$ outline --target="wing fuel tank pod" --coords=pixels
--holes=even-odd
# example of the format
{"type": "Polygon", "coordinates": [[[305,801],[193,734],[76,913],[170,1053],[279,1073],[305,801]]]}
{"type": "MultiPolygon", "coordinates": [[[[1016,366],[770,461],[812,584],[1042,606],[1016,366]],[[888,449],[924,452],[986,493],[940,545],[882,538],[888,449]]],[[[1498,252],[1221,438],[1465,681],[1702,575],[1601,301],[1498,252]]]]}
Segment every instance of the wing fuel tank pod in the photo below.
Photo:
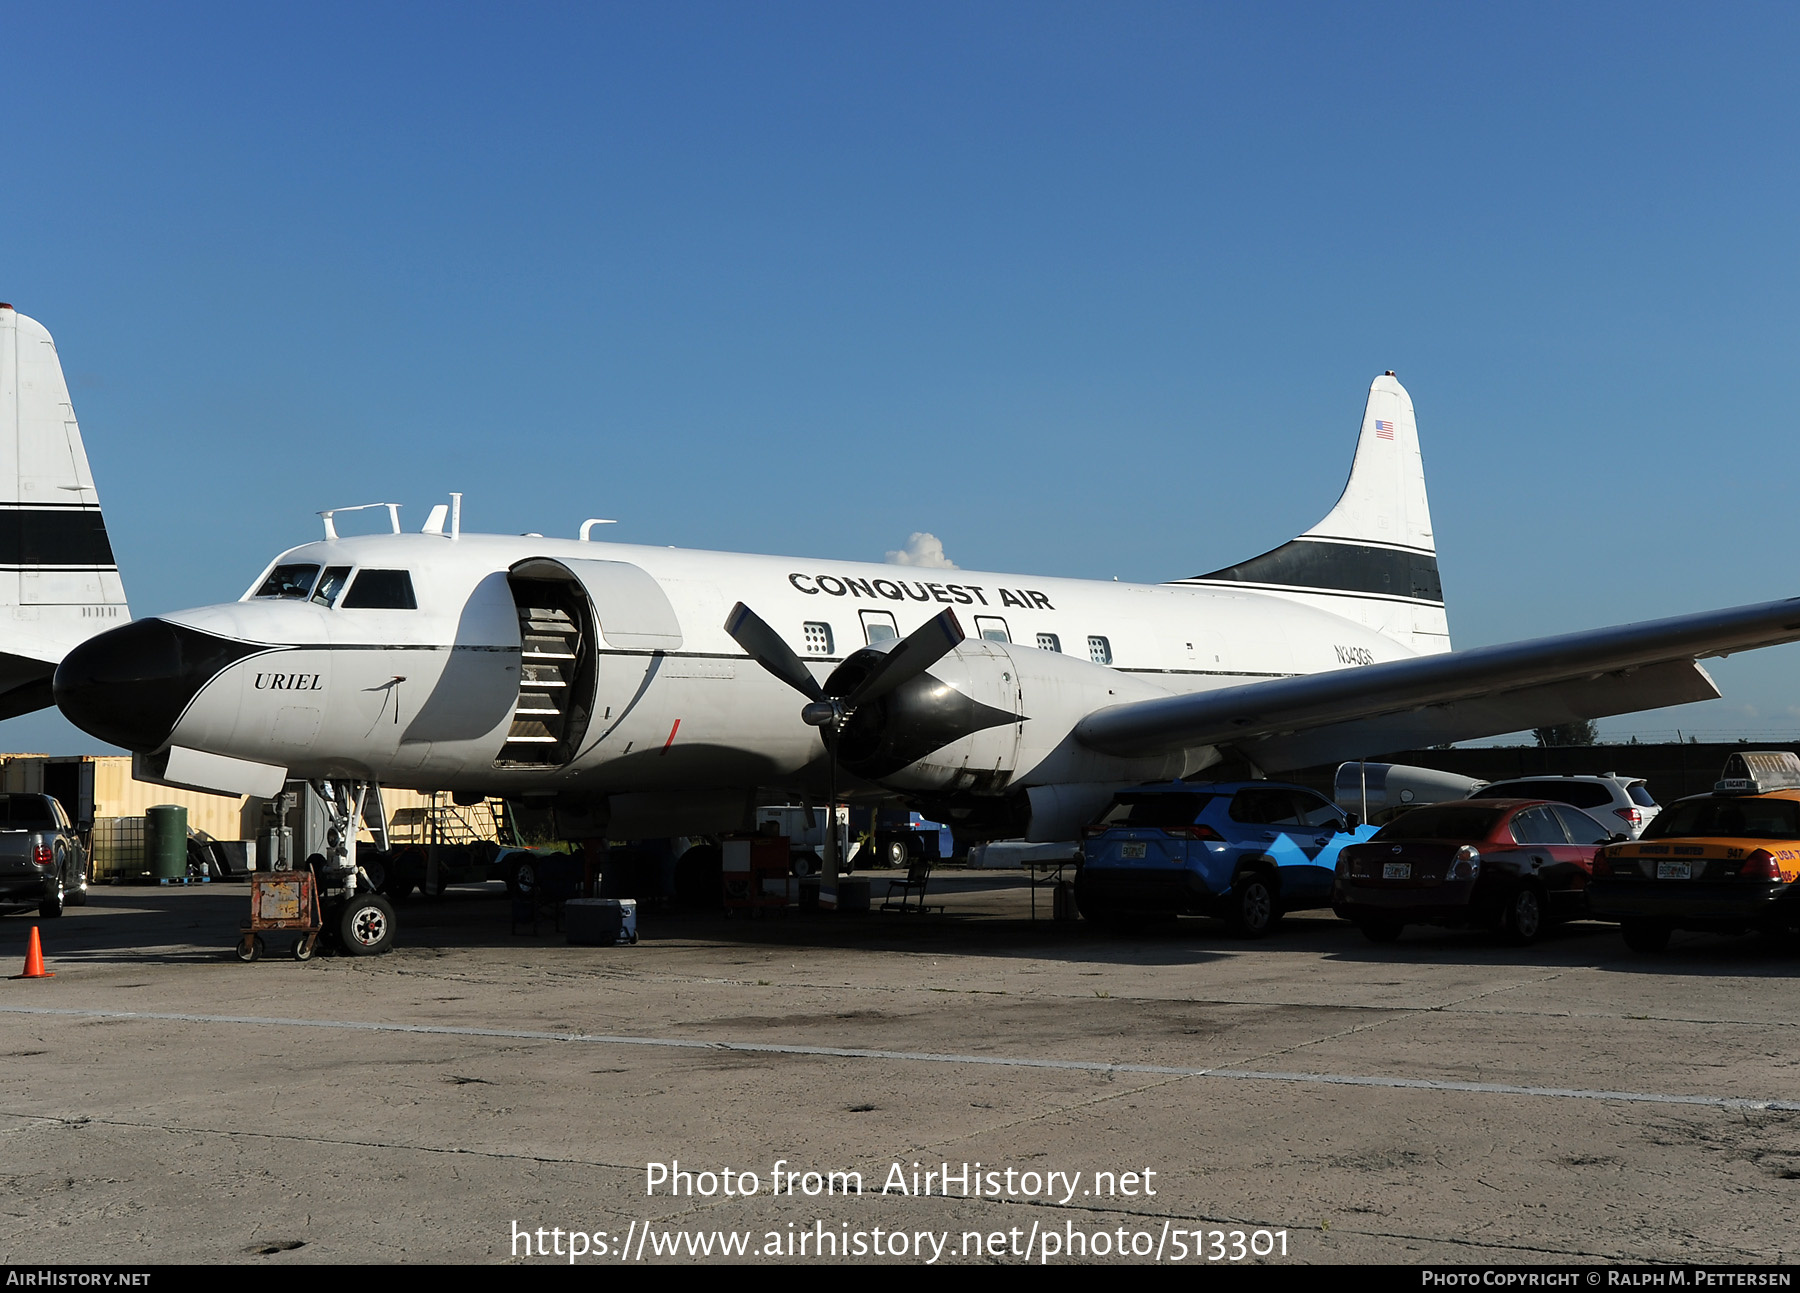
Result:
{"type": "Polygon", "coordinates": [[[1470,793],[1485,783],[1479,779],[1427,768],[1371,762],[1345,762],[1335,771],[1334,798],[1339,807],[1358,815],[1365,821],[1412,806],[1467,798],[1470,793]]]}
{"type": "Polygon", "coordinates": [[[619,561],[539,558],[516,563],[507,574],[518,617],[521,648],[519,693],[510,730],[496,762],[497,767],[557,767],[571,762],[580,752],[590,719],[605,654],[647,655],[680,649],[683,639],[674,608],[656,580],[638,566],[619,561]]]}

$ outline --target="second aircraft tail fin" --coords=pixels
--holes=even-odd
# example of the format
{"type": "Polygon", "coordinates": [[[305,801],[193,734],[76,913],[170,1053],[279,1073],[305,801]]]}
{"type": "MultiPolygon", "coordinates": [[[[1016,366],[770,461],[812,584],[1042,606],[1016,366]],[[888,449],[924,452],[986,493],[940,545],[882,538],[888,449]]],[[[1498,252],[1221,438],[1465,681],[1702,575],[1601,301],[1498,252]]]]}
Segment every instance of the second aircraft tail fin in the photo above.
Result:
{"type": "Polygon", "coordinates": [[[51,336],[40,323],[0,303],[0,719],[51,705],[50,676],[66,651],[91,635],[130,620],[129,610],[62,368],[51,336]]]}

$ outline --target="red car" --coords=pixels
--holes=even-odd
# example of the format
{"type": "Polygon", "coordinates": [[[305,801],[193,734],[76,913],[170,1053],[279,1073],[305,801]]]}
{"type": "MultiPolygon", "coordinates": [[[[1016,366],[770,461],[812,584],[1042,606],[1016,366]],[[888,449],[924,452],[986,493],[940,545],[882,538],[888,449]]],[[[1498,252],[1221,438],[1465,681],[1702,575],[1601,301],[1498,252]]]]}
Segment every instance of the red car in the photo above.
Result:
{"type": "Polygon", "coordinates": [[[1388,823],[1369,842],[1344,848],[1337,861],[1332,906],[1339,915],[1356,923],[1373,942],[1393,942],[1406,924],[1469,925],[1499,929],[1514,944],[1534,942],[1552,920],[1585,917],[1594,858],[1602,845],[1626,838],[1570,805],[1536,800],[1461,800],[1421,806],[1388,823]]]}

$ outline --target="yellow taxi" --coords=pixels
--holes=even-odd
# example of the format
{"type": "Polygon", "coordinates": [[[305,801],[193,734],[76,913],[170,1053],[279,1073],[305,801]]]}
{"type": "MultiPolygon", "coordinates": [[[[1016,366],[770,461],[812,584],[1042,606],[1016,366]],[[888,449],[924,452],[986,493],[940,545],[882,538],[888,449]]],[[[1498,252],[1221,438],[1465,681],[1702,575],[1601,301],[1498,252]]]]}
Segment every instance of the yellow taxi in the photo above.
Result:
{"type": "Polygon", "coordinates": [[[1713,792],[1683,799],[1665,808],[1635,841],[1608,845],[1595,857],[1588,904],[1593,917],[1620,921],[1627,945],[1639,952],[1661,951],[1674,929],[1735,933],[1754,928],[1778,933],[1800,926],[1800,758],[1789,752],[1746,751],[1731,755],[1713,792]]]}

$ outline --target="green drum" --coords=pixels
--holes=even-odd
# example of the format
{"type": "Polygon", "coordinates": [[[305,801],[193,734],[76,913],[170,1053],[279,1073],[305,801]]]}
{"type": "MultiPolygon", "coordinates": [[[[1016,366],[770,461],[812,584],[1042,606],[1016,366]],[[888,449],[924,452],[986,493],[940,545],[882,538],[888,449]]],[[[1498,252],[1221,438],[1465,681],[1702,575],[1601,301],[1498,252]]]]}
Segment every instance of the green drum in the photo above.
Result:
{"type": "Polygon", "coordinates": [[[151,877],[160,880],[181,878],[187,874],[187,808],[179,805],[159,805],[146,809],[145,849],[151,877]]]}

